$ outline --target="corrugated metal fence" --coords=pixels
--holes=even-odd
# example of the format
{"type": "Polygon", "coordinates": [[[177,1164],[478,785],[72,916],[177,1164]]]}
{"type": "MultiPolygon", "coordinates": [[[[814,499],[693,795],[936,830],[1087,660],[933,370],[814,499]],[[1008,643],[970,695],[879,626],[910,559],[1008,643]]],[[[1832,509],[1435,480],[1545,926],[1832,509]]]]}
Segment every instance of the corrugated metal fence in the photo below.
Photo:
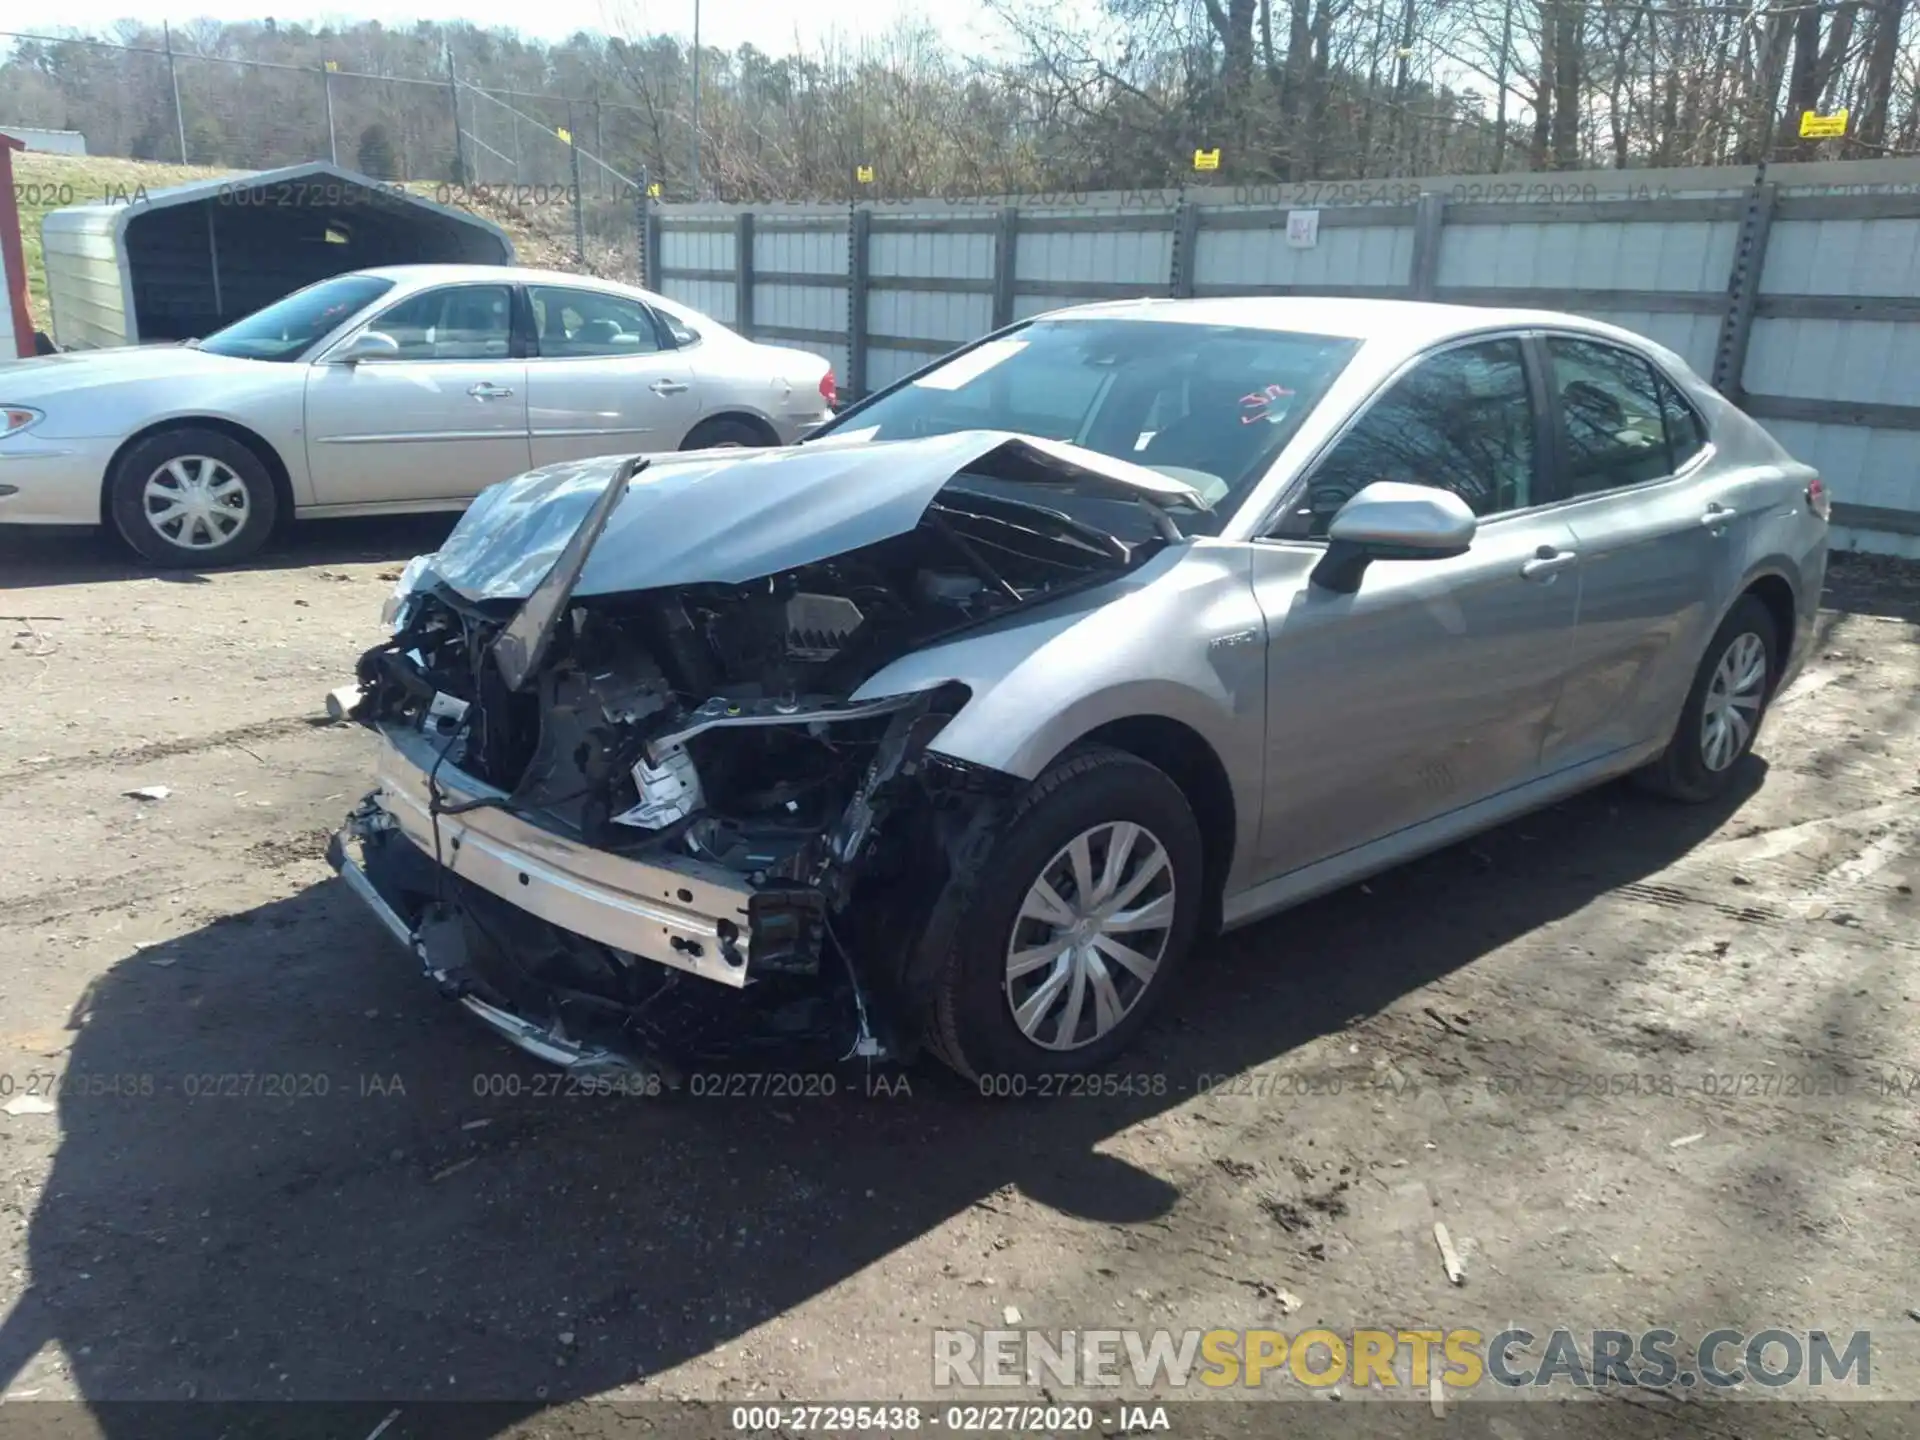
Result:
{"type": "Polygon", "coordinates": [[[654,206],[649,217],[648,284],[760,339],[808,348],[830,359],[848,396],[880,388],[979,334],[1034,313],[1086,301],[1156,295],[1355,295],[1562,309],[1621,324],[1674,349],[1825,475],[1836,497],[1839,544],[1920,557],[1920,160],[1775,165],[1760,184],[1752,171],[1706,169],[1621,171],[1009,198],[1006,203],[958,200],[828,206],[654,206]]]}

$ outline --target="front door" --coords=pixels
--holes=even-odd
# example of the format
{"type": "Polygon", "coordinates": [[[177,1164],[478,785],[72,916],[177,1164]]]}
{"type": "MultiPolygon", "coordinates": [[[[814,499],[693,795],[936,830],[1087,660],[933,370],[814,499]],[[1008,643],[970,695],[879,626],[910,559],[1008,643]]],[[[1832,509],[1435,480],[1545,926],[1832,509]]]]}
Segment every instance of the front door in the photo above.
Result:
{"type": "Polygon", "coordinates": [[[1262,876],[1272,879],[1534,779],[1565,674],[1580,599],[1575,536],[1565,521],[1535,507],[1542,432],[1519,338],[1509,337],[1455,345],[1425,358],[1393,383],[1313,468],[1299,513],[1306,535],[1255,544],[1252,574],[1269,634],[1267,763],[1261,837],[1262,876]],[[1357,491],[1377,479],[1436,485],[1458,493],[1482,518],[1469,552],[1447,559],[1373,561],[1354,594],[1331,593],[1308,580],[1333,514],[1357,491]]]}
{"type": "Polygon", "coordinates": [[[439,287],[401,299],[365,326],[394,340],[392,351],[350,364],[322,360],[309,367],[306,400],[307,457],[317,504],[324,506],[463,501],[489,485],[530,469],[526,361],[514,354],[511,287],[494,283],[439,287]]]}
{"type": "Polygon", "coordinates": [[[528,364],[528,411],[533,459],[536,465],[600,455],[676,450],[701,415],[696,377],[684,351],[664,347],[660,325],[646,305],[627,297],[584,288],[538,285],[529,287],[537,349],[528,364]]]}
{"type": "Polygon", "coordinates": [[[1706,476],[1704,426],[1679,391],[1639,354],[1597,339],[1549,334],[1540,349],[1557,403],[1563,460],[1557,491],[1569,499],[1556,510],[1576,535],[1580,556],[1581,615],[1571,643],[1572,673],[1545,752],[1550,769],[1578,765],[1670,733],[1717,618],[1713,597],[1730,593],[1737,578],[1736,528],[1746,522],[1706,476]]]}

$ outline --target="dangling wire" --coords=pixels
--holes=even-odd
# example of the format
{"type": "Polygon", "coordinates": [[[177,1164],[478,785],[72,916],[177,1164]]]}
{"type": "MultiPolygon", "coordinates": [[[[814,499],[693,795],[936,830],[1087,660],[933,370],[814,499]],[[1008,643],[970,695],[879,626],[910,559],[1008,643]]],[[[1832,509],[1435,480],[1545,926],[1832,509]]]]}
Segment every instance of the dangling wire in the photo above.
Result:
{"type": "Polygon", "coordinates": [[[864,1001],[864,993],[854,970],[848,950],[839,940],[830,920],[823,917],[825,932],[842,961],[852,985],[858,1020],[858,1032],[847,1054],[839,1058],[841,1064],[859,1053],[863,1043],[870,1042],[873,1038],[864,1001]]]}
{"type": "Polygon", "coordinates": [[[441,767],[454,747],[466,738],[469,728],[467,715],[463,714],[453,734],[442,748],[429,772],[427,781],[430,818],[434,845],[436,904],[443,907],[447,904],[445,880],[446,871],[443,859],[439,818],[445,808],[437,778],[441,767]]]}

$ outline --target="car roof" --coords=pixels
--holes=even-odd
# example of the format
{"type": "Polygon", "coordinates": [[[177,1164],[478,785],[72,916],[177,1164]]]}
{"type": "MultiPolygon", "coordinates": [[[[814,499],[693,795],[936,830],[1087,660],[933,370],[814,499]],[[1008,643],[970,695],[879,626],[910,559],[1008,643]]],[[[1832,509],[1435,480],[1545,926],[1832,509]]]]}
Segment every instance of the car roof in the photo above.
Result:
{"type": "Polygon", "coordinates": [[[632,290],[636,287],[594,276],[502,265],[441,263],[437,264],[407,264],[367,268],[356,273],[384,278],[411,285],[421,285],[481,281],[501,283],[545,283],[608,288],[616,290],[632,290]]]}
{"type": "MultiPolygon", "coordinates": [[[[1037,319],[1121,319],[1273,329],[1360,339],[1411,339],[1422,345],[1450,336],[1503,327],[1567,326],[1609,333],[1616,328],[1575,315],[1532,309],[1454,305],[1410,300],[1332,296],[1228,296],[1194,299],[1144,297],[1065,307],[1033,316],[1037,319]]],[[[358,272],[416,285],[469,281],[497,281],[595,286],[632,291],[640,287],[600,277],[514,266],[475,264],[407,264],[371,268],[358,272]]]]}
{"type": "Polygon", "coordinates": [[[705,338],[723,343],[745,339],[718,320],[679,301],[635,285],[596,276],[512,266],[444,263],[440,264],[408,264],[368,268],[351,273],[389,279],[401,287],[397,295],[445,284],[474,283],[549,285],[591,289],[641,300],[698,329],[705,338]]]}
{"type": "MultiPolygon", "coordinates": [[[[1497,329],[1544,328],[1577,329],[1656,353],[1670,365],[1685,363],[1649,338],[1590,318],[1562,312],[1514,307],[1470,306],[1411,300],[1333,296],[1227,296],[1181,299],[1148,296],[1065,307],[1032,316],[1036,321],[1113,319],[1265,329],[1347,338],[1367,342],[1369,353],[1380,359],[1389,353],[1409,355],[1450,339],[1497,329]]],[[[670,305],[677,302],[630,284],[598,277],[522,267],[475,264],[414,264],[370,268],[359,273],[384,277],[411,287],[463,282],[485,282],[584,286],[639,296],[670,305]]],[[[709,327],[721,328],[707,316],[709,327]]]]}
{"type": "Polygon", "coordinates": [[[1456,305],[1410,300],[1329,296],[1225,296],[1196,299],[1141,298],[1069,307],[1034,317],[1051,320],[1114,319],[1231,326],[1316,334],[1369,341],[1389,341],[1416,349],[1455,336],[1497,328],[1562,327],[1625,335],[1610,326],[1574,315],[1536,309],[1456,305]]]}

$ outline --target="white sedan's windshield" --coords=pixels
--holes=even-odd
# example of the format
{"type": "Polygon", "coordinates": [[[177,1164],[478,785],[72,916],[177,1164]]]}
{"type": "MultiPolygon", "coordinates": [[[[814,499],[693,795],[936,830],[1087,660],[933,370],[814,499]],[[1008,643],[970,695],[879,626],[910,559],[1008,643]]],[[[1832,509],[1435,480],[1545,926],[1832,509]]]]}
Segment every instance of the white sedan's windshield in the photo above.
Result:
{"type": "Polygon", "coordinates": [[[272,361],[291,361],[393,287],[392,280],[370,275],[345,275],[329,279],[299,290],[200,341],[198,348],[218,355],[272,361]]]}
{"type": "Polygon", "coordinates": [[[978,429],[1001,430],[1070,442],[1186,479],[1205,495],[1213,513],[1180,523],[1189,531],[1216,529],[1231,514],[1359,347],[1356,340],[1284,331],[1152,320],[1042,320],[964,352],[819,432],[886,440],[978,429]]]}

